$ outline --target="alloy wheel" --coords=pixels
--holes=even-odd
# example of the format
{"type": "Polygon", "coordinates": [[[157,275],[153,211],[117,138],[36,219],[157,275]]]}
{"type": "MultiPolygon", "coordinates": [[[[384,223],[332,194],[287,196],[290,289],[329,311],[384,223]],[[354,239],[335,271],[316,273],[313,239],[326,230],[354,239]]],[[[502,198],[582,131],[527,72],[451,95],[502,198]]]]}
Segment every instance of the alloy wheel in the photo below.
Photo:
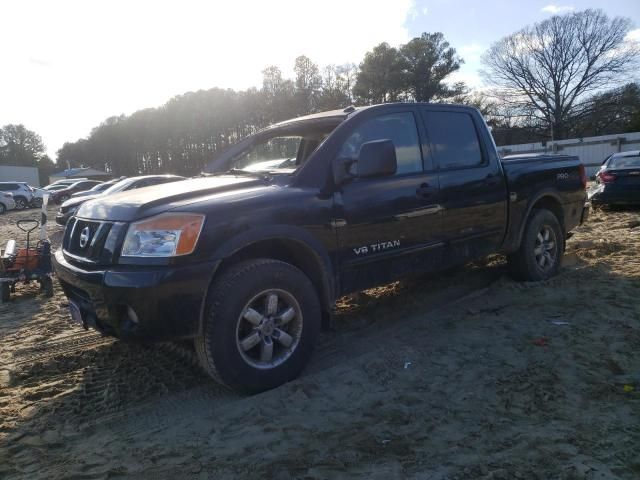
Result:
{"type": "Polygon", "coordinates": [[[554,265],[557,259],[557,243],[556,236],[552,228],[547,225],[543,225],[537,235],[534,248],[534,253],[537,266],[544,271],[551,269],[554,265]]]}
{"type": "Polygon", "coordinates": [[[244,361],[252,367],[260,369],[270,369],[282,364],[292,355],[299,343],[302,334],[303,320],[301,309],[296,299],[289,292],[278,289],[271,289],[262,292],[252,298],[244,307],[238,319],[236,331],[236,345],[244,361]]]}

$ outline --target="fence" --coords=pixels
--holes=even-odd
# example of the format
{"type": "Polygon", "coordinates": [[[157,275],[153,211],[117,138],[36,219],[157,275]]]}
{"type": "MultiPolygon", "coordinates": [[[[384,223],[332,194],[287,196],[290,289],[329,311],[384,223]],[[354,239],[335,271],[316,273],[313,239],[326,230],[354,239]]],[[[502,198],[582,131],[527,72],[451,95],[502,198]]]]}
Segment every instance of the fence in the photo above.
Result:
{"type": "Polygon", "coordinates": [[[602,163],[610,154],[625,151],[640,150],[640,132],[628,133],[554,141],[555,142],[521,144],[497,147],[502,156],[513,154],[536,153],[551,153],[575,155],[579,156],[584,165],[588,176],[593,176],[602,163]]]}

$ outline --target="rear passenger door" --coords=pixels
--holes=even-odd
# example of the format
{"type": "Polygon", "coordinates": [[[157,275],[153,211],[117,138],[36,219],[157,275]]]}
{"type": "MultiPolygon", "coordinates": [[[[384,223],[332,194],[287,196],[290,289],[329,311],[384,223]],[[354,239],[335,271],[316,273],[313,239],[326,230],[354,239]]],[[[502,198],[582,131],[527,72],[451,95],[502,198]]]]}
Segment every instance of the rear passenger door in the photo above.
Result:
{"type": "Polygon", "coordinates": [[[487,148],[489,133],[479,115],[472,114],[468,109],[441,109],[424,105],[421,109],[431,153],[437,168],[440,188],[440,203],[442,207],[442,232],[446,245],[447,263],[455,264],[493,252],[501,245],[505,232],[507,220],[507,189],[499,162],[494,149],[487,148]]]}
{"type": "Polygon", "coordinates": [[[441,257],[437,251],[441,244],[439,236],[439,216],[437,174],[431,170],[430,163],[423,163],[423,139],[415,107],[403,106],[393,110],[387,109],[357,125],[343,144],[338,154],[338,158],[355,158],[362,144],[376,140],[392,140],[395,146],[398,165],[396,174],[375,178],[356,178],[342,186],[334,196],[335,202],[334,222],[338,237],[342,287],[344,292],[357,290],[384,283],[412,271],[431,270],[441,257]]]}

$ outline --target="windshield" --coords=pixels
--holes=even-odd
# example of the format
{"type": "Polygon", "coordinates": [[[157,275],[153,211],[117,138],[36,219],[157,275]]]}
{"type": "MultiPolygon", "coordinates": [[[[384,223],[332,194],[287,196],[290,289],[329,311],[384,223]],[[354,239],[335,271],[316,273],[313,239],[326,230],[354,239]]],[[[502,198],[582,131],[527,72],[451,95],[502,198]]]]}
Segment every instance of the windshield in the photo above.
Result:
{"type": "Polygon", "coordinates": [[[628,157],[615,157],[611,159],[610,163],[609,168],[618,169],[631,169],[640,168],[640,156],[630,156],[628,157]]]}
{"type": "Polygon", "coordinates": [[[114,184],[103,192],[105,195],[125,190],[129,185],[136,181],[136,180],[137,179],[134,178],[130,179],[125,179],[118,182],[114,184]]]}
{"type": "Polygon", "coordinates": [[[339,122],[334,120],[330,123],[310,124],[279,129],[257,135],[252,140],[248,142],[246,147],[230,158],[226,158],[224,171],[230,171],[256,173],[292,173],[307,161],[310,156],[323,142],[339,122]]]}
{"type": "Polygon", "coordinates": [[[90,189],[90,191],[95,192],[99,192],[108,189],[109,187],[114,185],[114,183],[110,183],[102,183],[97,185],[90,189]]]}

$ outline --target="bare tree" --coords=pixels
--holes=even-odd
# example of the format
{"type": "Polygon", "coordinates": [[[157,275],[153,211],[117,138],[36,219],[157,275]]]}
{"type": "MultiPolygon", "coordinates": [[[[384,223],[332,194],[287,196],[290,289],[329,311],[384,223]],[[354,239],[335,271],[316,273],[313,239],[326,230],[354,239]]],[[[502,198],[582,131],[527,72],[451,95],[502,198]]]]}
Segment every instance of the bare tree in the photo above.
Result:
{"type": "Polygon", "coordinates": [[[483,73],[487,82],[495,87],[494,93],[504,103],[522,110],[522,116],[533,116],[551,132],[552,138],[561,138],[566,134],[569,120],[580,115],[588,108],[588,97],[605,88],[629,82],[628,75],[635,66],[639,51],[637,43],[624,40],[632,25],[630,19],[619,17],[611,19],[600,10],[590,10],[559,16],[555,16],[503,38],[493,45],[483,57],[483,63],[486,69],[483,73]]]}

